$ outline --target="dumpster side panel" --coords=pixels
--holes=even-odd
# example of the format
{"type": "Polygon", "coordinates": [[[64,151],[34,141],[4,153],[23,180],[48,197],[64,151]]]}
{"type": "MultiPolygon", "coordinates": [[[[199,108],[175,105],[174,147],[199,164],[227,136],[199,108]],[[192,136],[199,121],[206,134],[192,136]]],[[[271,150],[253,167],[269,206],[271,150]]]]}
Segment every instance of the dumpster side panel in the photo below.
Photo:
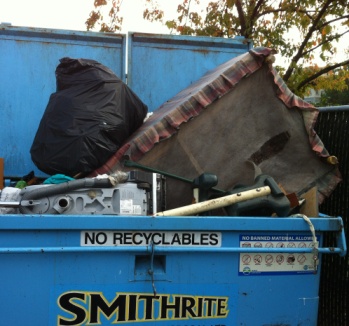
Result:
{"type": "Polygon", "coordinates": [[[48,103],[50,95],[55,92],[56,88],[55,70],[61,58],[65,57],[94,59],[111,68],[121,79],[125,79],[125,52],[126,48],[124,36],[116,35],[77,32],[59,31],[1,26],[0,33],[0,64],[1,68],[0,81],[2,86],[0,96],[1,101],[0,112],[3,121],[1,129],[0,146],[1,150],[0,157],[4,157],[4,176],[9,177],[21,177],[34,170],[37,176],[44,176],[43,172],[39,171],[32,162],[29,153],[35,134],[44,111],[48,103]]]}
{"type": "MultiPolygon", "coordinates": [[[[6,217],[7,223],[0,223],[0,249],[2,290],[0,294],[2,322],[6,325],[109,325],[114,324],[137,325],[230,325],[316,325],[319,281],[321,265],[315,271],[308,268],[313,263],[311,250],[300,246],[304,242],[309,246],[311,236],[308,226],[299,219],[274,219],[275,229],[268,229],[268,219],[246,218],[180,218],[164,219],[124,217],[81,217],[23,216],[19,218],[13,215],[13,226],[6,217]],[[240,240],[248,235],[253,239],[265,239],[261,246],[246,247],[240,240]],[[279,250],[285,258],[293,254],[297,259],[289,263],[285,260],[281,263],[276,260],[279,250]],[[285,246],[271,252],[268,243],[275,249],[281,238],[285,246]],[[245,260],[248,254],[255,262],[245,260]],[[262,261],[256,262],[256,256],[262,256],[262,261]],[[268,263],[268,254],[275,260],[268,263]],[[306,257],[305,261],[298,260],[302,255],[306,257]],[[297,248],[291,247],[291,243],[297,244],[297,248]],[[243,265],[244,274],[240,272],[243,265]]],[[[327,228],[323,225],[315,225],[316,234],[321,246],[323,230],[327,228]]]]}
{"type": "Polygon", "coordinates": [[[153,111],[161,105],[204,75],[208,71],[233,58],[248,51],[251,47],[251,43],[243,38],[226,39],[224,38],[165,35],[134,33],[130,33],[129,37],[128,54],[128,84],[140,97],[149,106],[149,111],[153,111]]]}
{"type": "MultiPolygon", "coordinates": [[[[166,255],[166,273],[158,271],[154,274],[155,282],[154,289],[148,271],[149,267],[136,271],[132,267],[139,256],[128,253],[121,254],[95,253],[83,254],[61,253],[62,254],[8,255],[1,271],[3,285],[0,296],[2,304],[2,320],[5,325],[57,325],[71,319],[76,320],[70,325],[87,325],[92,294],[99,293],[109,306],[119,296],[123,294],[153,297],[155,288],[157,297],[167,297],[167,305],[175,304],[175,296],[194,298],[216,298],[222,301],[220,319],[215,311],[201,312],[201,317],[193,313],[183,314],[183,318],[169,317],[176,309],[168,309],[168,320],[161,321],[158,309],[155,305],[149,318],[144,316],[144,301],[130,302],[138,313],[133,319],[125,317],[127,323],[133,325],[146,323],[152,321],[160,325],[202,325],[208,318],[210,325],[299,325],[316,325],[318,300],[318,283],[319,275],[287,276],[273,276],[266,278],[242,278],[236,275],[237,254],[213,254],[207,253],[166,255]],[[73,293],[72,300],[78,300],[74,306],[64,303],[63,298],[69,293],[73,293]],[[145,280],[137,282],[132,275],[143,272],[145,280]],[[79,301],[77,294],[84,294],[84,299],[79,301]],[[83,313],[76,313],[78,309],[86,311],[83,313]],[[83,316],[82,321],[79,316],[83,316]]],[[[109,325],[107,318],[101,313],[98,317],[102,325],[109,325]]],[[[112,315],[114,320],[123,320],[115,311],[112,315]]]]}

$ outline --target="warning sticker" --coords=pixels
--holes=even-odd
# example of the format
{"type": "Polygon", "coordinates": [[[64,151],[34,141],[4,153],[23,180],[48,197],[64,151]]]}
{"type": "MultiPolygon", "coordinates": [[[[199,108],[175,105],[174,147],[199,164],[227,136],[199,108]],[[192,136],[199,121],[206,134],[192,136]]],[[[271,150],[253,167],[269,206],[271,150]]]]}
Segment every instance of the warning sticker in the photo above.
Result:
{"type": "Polygon", "coordinates": [[[138,205],[134,204],[133,199],[124,199],[120,200],[120,214],[122,215],[124,214],[129,215],[127,214],[141,215],[142,211],[142,209],[141,205],[138,205]]]}
{"type": "Polygon", "coordinates": [[[83,246],[151,246],[149,245],[183,247],[187,246],[198,247],[221,247],[222,243],[222,236],[220,232],[193,232],[189,231],[187,232],[147,231],[113,231],[107,230],[103,231],[99,230],[81,231],[80,238],[80,245],[83,246]]]}
{"type": "MultiPolygon", "coordinates": [[[[290,235],[286,234],[266,235],[247,234],[239,236],[240,247],[247,248],[262,248],[266,249],[266,252],[261,252],[241,253],[239,263],[239,275],[247,276],[252,275],[289,274],[296,274],[313,273],[316,269],[316,263],[318,263],[318,257],[314,257],[314,253],[309,252],[305,253],[297,252],[292,252],[292,249],[297,248],[301,249],[314,247],[313,240],[311,235],[290,235]],[[283,248],[283,252],[279,252],[275,251],[275,248],[283,248]],[[273,251],[269,253],[267,252],[270,247],[273,251]]],[[[319,241],[319,237],[317,237],[317,241],[319,241]]]]}

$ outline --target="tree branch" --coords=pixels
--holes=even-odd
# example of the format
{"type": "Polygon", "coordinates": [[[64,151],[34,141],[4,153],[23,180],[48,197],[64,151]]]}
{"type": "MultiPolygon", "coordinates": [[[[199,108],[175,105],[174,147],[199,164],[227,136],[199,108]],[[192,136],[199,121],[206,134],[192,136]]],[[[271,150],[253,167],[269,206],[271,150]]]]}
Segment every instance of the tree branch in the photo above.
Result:
{"type": "Polygon", "coordinates": [[[327,26],[335,22],[345,19],[349,18],[349,15],[344,15],[346,16],[341,16],[331,20],[327,21],[318,28],[321,28],[325,26],[327,26]]]}
{"type": "Polygon", "coordinates": [[[255,19],[257,20],[259,16],[258,17],[258,12],[260,8],[265,1],[263,0],[259,0],[255,6],[253,12],[251,16],[251,20],[254,21],[255,21],[255,19]]]}
{"type": "Polygon", "coordinates": [[[239,18],[241,25],[241,35],[243,36],[247,36],[245,35],[246,29],[246,19],[243,10],[242,5],[240,0],[236,0],[235,2],[235,6],[236,6],[238,12],[239,18]]]}
{"type": "Polygon", "coordinates": [[[346,30],[346,31],[340,34],[334,35],[326,40],[320,43],[316,46],[308,50],[303,52],[302,55],[303,56],[307,55],[308,54],[325,44],[333,41],[333,40],[341,38],[341,37],[347,33],[349,33],[349,30],[346,30]]]}
{"type": "Polygon", "coordinates": [[[309,41],[312,35],[316,29],[317,25],[321,18],[325,15],[327,10],[329,6],[333,0],[327,0],[324,4],[316,18],[314,20],[312,25],[309,29],[308,32],[305,37],[296,54],[293,58],[292,57],[291,63],[282,79],[284,79],[286,83],[287,82],[291,75],[294,69],[294,65],[299,61],[302,56],[302,54],[304,51],[306,45],[309,41]]]}
{"type": "Polygon", "coordinates": [[[324,74],[328,73],[328,72],[340,67],[344,66],[349,65],[349,58],[348,60],[340,62],[340,63],[328,66],[309,77],[305,79],[301,82],[299,84],[297,87],[297,90],[301,90],[304,86],[308,84],[312,81],[324,74]]]}

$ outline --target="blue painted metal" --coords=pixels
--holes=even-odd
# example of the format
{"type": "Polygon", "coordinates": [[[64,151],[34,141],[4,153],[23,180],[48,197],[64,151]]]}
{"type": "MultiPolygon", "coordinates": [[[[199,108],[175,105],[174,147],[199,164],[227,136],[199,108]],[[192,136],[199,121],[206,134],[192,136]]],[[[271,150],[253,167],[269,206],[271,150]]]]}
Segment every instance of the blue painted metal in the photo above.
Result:
{"type": "MultiPolygon", "coordinates": [[[[103,229],[110,230],[115,229],[116,225],[115,216],[108,216],[104,215],[97,218],[93,215],[60,215],[58,218],[57,215],[32,215],[29,219],[27,215],[2,215],[0,221],[0,229],[6,228],[8,230],[17,229],[20,224],[21,230],[48,230],[58,228],[61,230],[70,230],[76,228],[83,230],[95,229],[97,219],[103,225],[103,229]]],[[[150,218],[146,216],[130,216],[133,225],[139,229],[148,230],[160,230],[164,228],[175,230],[194,230],[209,229],[214,231],[224,229],[229,229],[233,225],[236,230],[247,231],[251,231],[251,224],[246,222],[248,219],[244,217],[211,217],[209,218],[201,216],[194,217],[180,216],[175,218],[171,217],[154,217],[150,218]]],[[[266,230],[273,231],[285,231],[296,232],[301,231],[305,232],[309,230],[309,226],[305,223],[303,219],[298,217],[280,218],[253,217],[253,230],[258,231],[262,231],[266,230]]],[[[338,231],[341,235],[343,228],[343,222],[341,218],[324,216],[320,218],[310,218],[317,231],[323,232],[328,231],[338,231]]],[[[126,217],[125,219],[117,219],[117,230],[128,230],[129,226],[129,221],[126,217]]]]}
{"type": "MultiPolygon", "coordinates": [[[[12,248],[8,247],[0,248],[0,254],[13,253],[52,253],[75,252],[146,252],[150,252],[150,247],[145,246],[143,247],[93,247],[89,248],[81,247],[42,247],[38,248],[34,247],[24,247],[12,248]]],[[[157,253],[170,252],[183,252],[181,253],[194,252],[196,253],[201,252],[240,253],[312,253],[314,249],[306,248],[302,249],[298,248],[288,249],[290,248],[243,248],[239,247],[233,248],[194,248],[169,248],[167,247],[163,248],[157,248],[157,253]]],[[[319,248],[318,253],[339,254],[342,256],[346,256],[346,250],[343,250],[342,247],[319,248]]]]}
{"type": "Polygon", "coordinates": [[[56,90],[55,70],[61,57],[86,58],[97,60],[112,69],[121,79],[125,81],[126,40],[124,35],[98,33],[13,27],[9,25],[0,25],[0,82],[1,86],[0,93],[0,109],[1,123],[0,146],[0,157],[4,158],[5,177],[21,177],[33,170],[37,176],[46,176],[37,169],[31,160],[29,151],[43,113],[48,103],[50,95],[56,90]]]}
{"type": "Polygon", "coordinates": [[[238,37],[233,39],[206,37],[201,37],[170,35],[163,35],[136,33],[130,33],[128,39],[128,84],[140,97],[148,106],[150,111],[154,111],[155,109],[201,77],[208,71],[229,60],[241,54],[245,53],[252,47],[252,43],[244,38],[238,37]]]}
{"type": "MultiPolygon", "coordinates": [[[[58,325],[68,321],[73,325],[78,313],[86,317],[80,325],[88,325],[88,318],[94,313],[87,313],[97,296],[103,311],[107,311],[101,300],[112,309],[112,304],[127,294],[133,300],[139,299],[138,304],[137,320],[124,321],[125,325],[297,325],[316,325],[318,304],[318,294],[322,255],[326,253],[346,254],[345,239],[334,248],[322,248],[322,238],[326,232],[333,232],[344,238],[342,219],[333,217],[310,218],[320,242],[318,253],[319,263],[317,272],[305,273],[274,273],[257,275],[238,273],[242,255],[248,252],[254,254],[262,252],[274,253],[276,248],[245,248],[240,246],[239,237],[245,234],[264,235],[307,236],[312,235],[308,225],[302,218],[202,217],[99,216],[5,215],[0,218],[0,277],[2,283],[0,312],[4,325],[58,325]],[[222,247],[179,247],[151,245],[147,246],[81,246],[81,231],[97,231],[162,232],[220,232],[222,236],[222,247]],[[207,297],[220,299],[222,316],[214,318],[191,318],[189,309],[183,318],[175,318],[172,314],[175,310],[175,300],[189,300],[184,305],[207,297]],[[168,306],[168,318],[162,320],[159,316],[164,297],[168,306]],[[143,312],[147,301],[153,320],[148,322],[143,312]],[[63,297],[77,295],[85,299],[72,299],[73,304],[64,303],[63,297]],[[66,310],[73,305],[76,309],[74,313],[66,310]],[[141,296],[149,299],[140,300],[141,296]],[[155,305],[149,306],[151,300],[155,305]]],[[[117,323],[123,307],[119,306],[120,310],[110,313],[110,321],[99,309],[98,320],[103,325],[117,323]]],[[[313,252],[310,248],[302,249],[279,248],[279,252],[283,254],[313,252]]],[[[132,300],[131,306],[137,304],[132,300]]]]}
{"type": "Polygon", "coordinates": [[[347,111],[349,110],[349,105],[343,105],[339,106],[331,106],[321,107],[317,107],[317,109],[321,112],[326,112],[347,111]]]}

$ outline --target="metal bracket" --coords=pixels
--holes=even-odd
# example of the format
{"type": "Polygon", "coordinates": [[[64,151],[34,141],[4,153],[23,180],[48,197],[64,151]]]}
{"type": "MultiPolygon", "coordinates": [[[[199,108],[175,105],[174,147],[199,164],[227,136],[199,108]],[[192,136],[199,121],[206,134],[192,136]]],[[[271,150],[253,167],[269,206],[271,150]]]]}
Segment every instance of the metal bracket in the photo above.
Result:
{"type": "Polygon", "coordinates": [[[154,295],[155,297],[157,293],[156,290],[154,278],[154,258],[155,246],[152,241],[151,244],[151,251],[150,255],[151,255],[150,267],[148,271],[148,272],[151,277],[153,290],[154,295]]]}

